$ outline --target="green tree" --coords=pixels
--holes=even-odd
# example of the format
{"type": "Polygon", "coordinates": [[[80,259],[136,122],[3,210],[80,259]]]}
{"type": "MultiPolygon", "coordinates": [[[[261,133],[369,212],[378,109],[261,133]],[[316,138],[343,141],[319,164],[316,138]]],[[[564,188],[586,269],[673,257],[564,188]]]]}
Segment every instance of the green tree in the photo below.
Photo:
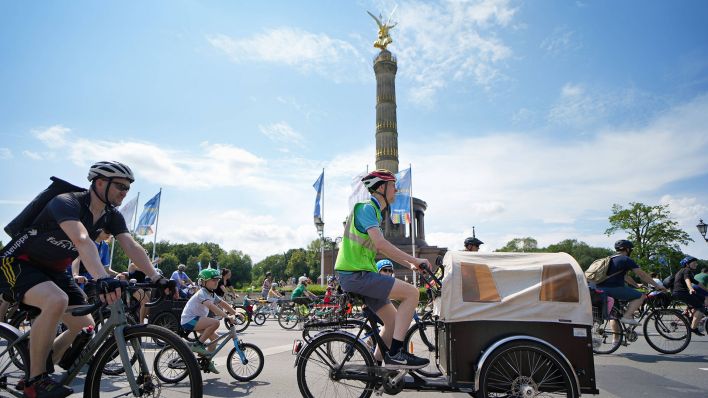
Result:
{"type": "Polygon", "coordinates": [[[614,251],[607,248],[592,247],[585,243],[576,239],[567,239],[558,243],[550,245],[541,251],[548,252],[564,252],[570,254],[579,264],[583,270],[587,269],[594,260],[611,255],[614,251]]]}
{"type": "Polygon", "coordinates": [[[650,269],[657,264],[651,259],[676,252],[680,252],[679,245],[685,245],[693,241],[687,233],[679,228],[677,222],[672,219],[668,205],[649,206],[641,203],[631,202],[626,209],[615,203],[612,208],[612,214],[609,218],[610,227],[604,232],[609,236],[621,230],[628,234],[627,239],[633,242],[634,246],[633,254],[639,265],[646,269],[650,269]]]}
{"type": "Polygon", "coordinates": [[[306,274],[311,278],[315,280],[309,269],[307,259],[307,252],[303,249],[296,249],[291,251],[288,261],[286,269],[286,274],[290,275],[295,276],[306,274]]]}
{"type": "Polygon", "coordinates": [[[174,253],[168,252],[160,256],[162,260],[159,265],[159,267],[162,271],[165,277],[169,278],[172,274],[177,268],[179,261],[178,257],[174,253]]]}
{"type": "Polygon", "coordinates": [[[495,251],[499,252],[539,252],[537,240],[531,237],[526,237],[524,238],[515,238],[508,242],[505,246],[495,251]]]}

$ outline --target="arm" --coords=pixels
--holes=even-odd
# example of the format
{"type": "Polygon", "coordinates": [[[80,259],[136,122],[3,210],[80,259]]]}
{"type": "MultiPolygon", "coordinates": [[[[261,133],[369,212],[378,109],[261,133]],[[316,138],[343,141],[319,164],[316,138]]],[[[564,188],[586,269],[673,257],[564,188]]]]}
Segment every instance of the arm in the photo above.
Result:
{"type": "Polygon", "coordinates": [[[429,265],[427,260],[425,259],[416,258],[402,251],[386,240],[379,228],[374,227],[367,230],[368,235],[372,240],[375,246],[376,250],[382,253],[389,258],[400,264],[408,264],[412,270],[417,271],[420,265],[424,263],[429,265]]]}
{"type": "MultiPolygon", "coordinates": [[[[89,236],[88,232],[84,226],[79,221],[73,220],[66,220],[59,224],[60,228],[65,232],[76,248],[83,263],[90,274],[97,279],[108,277],[99,257],[97,249],[93,241],[89,236]]],[[[73,263],[72,265],[72,274],[73,272],[73,263]]]]}
{"type": "Polygon", "coordinates": [[[132,237],[129,233],[123,233],[116,236],[116,239],[128,257],[134,262],[136,267],[146,274],[153,282],[157,281],[160,277],[150,261],[147,255],[143,249],[132,237]]]}
{"type": "Polygon", "coordinates": [[[686,273],[684,278],[684,282],[686,285],[688,289],[690,294],[695,294],[696,292],[694,288],[690,278],[688,277],[688,273],[686,273]]]}
{"type": "Polygon", "coordinates": [[[86,278],[79,275],[80,267],[80,257],[78,257],[72,262],[71,266],[71,270],[72,276],[77,283],[86,283],[86,278]]]}
{"type": "Polygon", "coordinates": [[[654,286],[657,290],[665,291],[668,290],[664,287],[656,283],[651,277],[651,276],[644,271],[640,268],[636,268],[632,270],[644,283],[650,285],[654,286]]]}
{"type": "Polygon", "coordinates": [[[213,313],[218,316],[222,317],[226,317],[227,316],[226,312],[222,310],[219,306],[212,301],[208,300],[203,303],[203,305],[204,305],[213,313]]]}
{"type": "MultiPolygon", "coordinates": [[[[625,282],[629,285],[635,288],[639,288],[639,286],[629,274],[625,274],[624,279],[625,282]]],[[[635,271],[636,273],[636,270],[640,270],[639,269],[635,269],[635,271]]]]}

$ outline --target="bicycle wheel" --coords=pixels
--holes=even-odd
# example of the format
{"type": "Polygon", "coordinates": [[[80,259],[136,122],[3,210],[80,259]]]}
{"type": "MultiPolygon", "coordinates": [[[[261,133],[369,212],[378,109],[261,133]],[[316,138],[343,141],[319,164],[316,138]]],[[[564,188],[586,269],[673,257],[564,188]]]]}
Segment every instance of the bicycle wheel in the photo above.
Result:
{"type": "Polygon", "coordinates": [[[10,348],[10,344],[20,336],[7,328],[0,327],[0,374],[2,375],[3,389],[14,391],[20,380],[27,380],[29,368],[29,350],[27,340],[21,342],[10,348]]]}
{"type": "Polygon", "coordinates": [[[622,326],[615,320],[617,330],[613,330],[610,321],[593,316],[593,323],[591,331],[592,347],[592,351],[597,354],[609,354],[615,352],[620,346],[624,337],[622,326]]]}
{"type": "MultiPolygon", "coordinates": [[[[124,334],[129,357],[144,357],[145,361],[137,360],[130,367],[143,397],[158,395],[165,396],[180,395],[196,398],[202,397],[202,391],[203,387],[201,373],[195,358],[188,346],[175,333],[163,328],[148,324],[125,327],[124,334]],[[152,370],[149,365],[162,349],[168,350],[173,349],[176,355],[185,364],[183,383],[165,383],[152,370]]],[[[86,375],[84,390],[84,398],[97,398],[101,396],[127,396],[132,395],[131,389],[127,379],[127,372],[123,372],[117,375],[107,375],[103,372],[104,368],[122,363],[121,358],[118,354],[118,348],[116,338],[110,338],[97,351],[86,375]]],[[[157,366],[161,362],[155,362],[152,367],[157,366]]]]}
{"type": "Polygon", "coordinates": [[[318,336],[301,351],[297,360],[297,380],[299,389],[303,397],[307,398],[352,397],[366,398],[370,397],[376,384],[376,369],[373,356],[363,345],[351,336],[341,333],[329,333],[318,336]]]}
{"type": "Polygon", "coordinates": [[[413,324],[407,332],[405,337],[403,346],[406,351],[416,356],[429,359],[430,363],[424,368],[415,371],[423,376],[432,377],[437,377],[443,374],[437,367],[436,360],[435,323],[431,321],[426,321],[413,324]]]}
{"type": "MultiPolygon", "coordinates": [[[[248,327],[251,321],[250,317],[247,310],[242,306],[234,305],[233,308],[236,312],[236,316],[234,317],[235,321],[236,332],[240,333],[248,327]]],[[[229,328],[228,324],[226,327],[229,328]]]]}
{"type": "Polygon", "coordinates": [[[285,307],[287,308],[282,308],[278,315],[278,322],[281,327],[285,329],[293,329],[297,325],[299,320],[298,315],[297,309],[293,307],[285,307]]]}
{"type": "Polygon", "coordinates": [[[180,382],[188,375],[187,370],[187,365],[175,348],[171,346],[166,346],[159,351],[156,355],[153,364],[153,368],[157,377],[163,382],[172,384],[180,382]]]}
{"type": "Polygon", "coordinates": [[[266,320],[266,315],[263,313],[258,313],[254,315],[254,323],[259,326],[264,324],[266,320]]]}
{"type": "Polygon", "coordinates": [[[179,333],[180,329],[180,325],[179,320],[176,315],[168,312],[164,312],[157,315],[154,320],[149,323],[154,324],[152,325],[163,327],[175,333],[179,333]]]}
{"type": "Polygon", "coordinates": [[[232,377],[238,381],[246,382],[255,379],[261,372],[264,365],[264,356],[261,350],[256,345],[249,343],[245,343],[239,342],[239,347],[245,357],[246,361],[242,362],[241,358],[235,347],[230,351],[227,357],[227,370],[232,377]]]}
{"type": "Polygon", "coordinates": [[[689,321],[677,310],[665,309],[657,309],[650,314],[644,323],[643,328],[644,336],[650,346],[657,351],[666,354],[674,354],[682,351],[689,345],[691,338],[691,334],[689,321]]]}
{"type": "Polygon", "coordinates": [[[477,393],[477,397],[524,397],[528,396],[559,397],[575,398],[579,393],[574,380],[574,375],[563,359],[550,349],[538,343],[527,341],[513,341],[503,345],[495,350],[485,362],[480,373],[480,389],[477,393]]]}

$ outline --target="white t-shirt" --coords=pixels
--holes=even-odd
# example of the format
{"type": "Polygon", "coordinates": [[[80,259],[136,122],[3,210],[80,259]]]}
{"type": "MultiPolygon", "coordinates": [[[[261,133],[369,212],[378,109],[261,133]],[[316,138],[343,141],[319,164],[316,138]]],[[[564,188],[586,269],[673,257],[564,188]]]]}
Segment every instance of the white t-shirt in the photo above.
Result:
{"type": "Polygon", "coordinates": [[[223,300],[220,297],[214,293],[210,293],[207,289],[201,288],[187,302],[182,312],[181,319],[181,324],[185,324],[197,317],[206,317],[209,313],[209,308],[203,303],[210,301],[217,305],[223,300]]]}

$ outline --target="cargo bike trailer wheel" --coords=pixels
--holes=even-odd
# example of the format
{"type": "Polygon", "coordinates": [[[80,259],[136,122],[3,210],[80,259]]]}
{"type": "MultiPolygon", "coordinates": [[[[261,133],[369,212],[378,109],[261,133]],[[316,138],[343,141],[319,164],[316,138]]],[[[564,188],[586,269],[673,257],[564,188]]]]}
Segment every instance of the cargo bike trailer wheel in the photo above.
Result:
{"type": "Polygon", "coordinates": [[[578,388],[573,371],[563,358],[552,349],[539,343],[527,340],[516,340],[505,343],[494,350],[484,363],[479,376],[479,389],[476,396],[480,398],[496,397],[561,397],[574,398],[578,396],[578,388]]]}

